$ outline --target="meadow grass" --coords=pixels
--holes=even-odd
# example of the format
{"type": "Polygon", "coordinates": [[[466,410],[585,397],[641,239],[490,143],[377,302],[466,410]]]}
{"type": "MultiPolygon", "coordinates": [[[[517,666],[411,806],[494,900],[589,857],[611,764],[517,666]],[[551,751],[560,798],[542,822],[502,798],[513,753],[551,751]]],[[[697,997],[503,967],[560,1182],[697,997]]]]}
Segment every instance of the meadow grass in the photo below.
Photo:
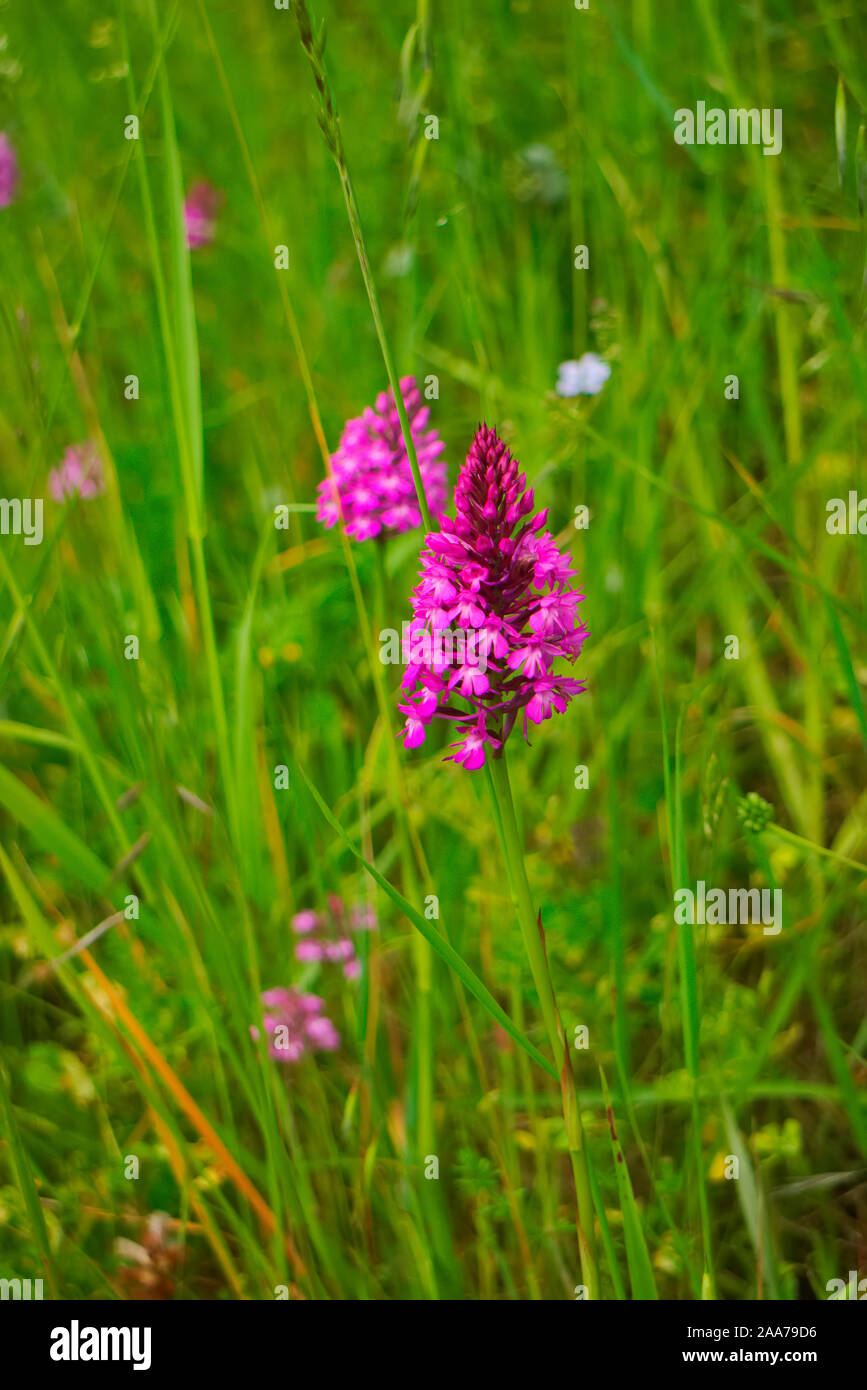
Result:
{"type": "Polygon", "coordinates": [[[20,155],[19,195],[0,215],[0,454],[4,497],[46,497],[43,544],[0,536],[0,1274],[46,1278],[52,1296],[112,1299],[144,1292],[128,1253],[157,1211],[169,1218],[149,1257],[154,1290],[177,1299],[570,1299],[584,1282],[575,1225],[580,1199],[602,1298],[826,1298],[826,1282],[863,1266],[866,1154],[863,887],[867,875],[866,540],[826,531],[827,500],[867,494],[863,467],[866,53],[858,14],[827,3],[546,5],[513,0],[321,3],[292,12],[215,0],[9,4],[0,9],[0,123],[20,155]],[[408,620],[422,533],[358,545],[310,514],[344,422],[407,373],[438,381],[430,420],[446,442],[451,485],[481,419],[508,441],[579,573],[590,635],[574,671],[589,689],[524,743],[518,727],[493,782],[445,761],[442,733],[411,753],[397,740],[399,674],[378,660],[379,632],[408,620]],[[341,1047],[280,1066],[252,1036],[263,990],[293,984],[323,995],[341,1047]],[[377,929],[357,935],[362,977],[293,959],[292,915],[333,895],[374,908],[377,929]],[[675,145],[672,114],[697,102],[782,109],[783,149],[675,145]],[[675,922],[674,892],[698,883],[783,890],[783,930],[675,922]],[[106,468],[105,496],[56,505],[45,480],[71,441],[96,441],[106,468]],[[224,194],[213,245],[189,252],[183,197],[202,177],[224,194]],[[558,364],[592,349],[613,367],[598,397],[555,395],[558,364]]]}

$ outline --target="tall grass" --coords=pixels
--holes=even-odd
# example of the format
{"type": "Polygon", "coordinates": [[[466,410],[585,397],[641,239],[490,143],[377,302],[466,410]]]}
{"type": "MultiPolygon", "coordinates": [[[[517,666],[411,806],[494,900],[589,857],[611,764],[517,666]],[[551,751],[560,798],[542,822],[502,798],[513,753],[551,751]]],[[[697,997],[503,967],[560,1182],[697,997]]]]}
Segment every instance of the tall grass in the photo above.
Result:
{"type": "Polygon", "coordinates": [[[94,438],[107,466],[104,498],[46,507],[43,545],[0,536],[0,1213],[0,1275],[47,1277],[59,1297],[124,1298],[136,1289],[121,1248],[160,1210],[183,1248],[170,1295],[187,1298],[572,1298],[582,1282],[603,1298],[816,1298],[857,1263],[866,1145],[863,902],[867,827],[863,537],[827,533],[827,499],[867,494],[864,472],[864,45],[861,19],[828,4],[591,9],[448,0],[310,7],[309,20],[264,6],[124,0],[113,14],[68,1],[3,10],[0,122],[20,151],[21,192],[0,215],[0,445],[4,496],[46,496],[46,475],[71,440],[94,438]],[[480,418],[498,425],[579,570],[591,634],[579,662],[590,691],[509,755],[508,878],[485,778],[444,763],[439,741],[407,754],[396,737],[398,677],[378,660],[380,630],[408,619],[421,533],[374,547],[322,529],[309,509],[345,421],[406,373],[437,380],[431,420],[446,441],[452,483],[480,418]],[[323,995],[341,1034],[340,1050],[281,1067],[251,1037],[263,989],[291,983],[323,995]],[[336,895],[376,908],[359,982],[293,959],[292,914],[336,895]],[[784,152],[674,145],[671,113],[698,100],[783,108],[784,152]],[[783,889],[784,927],[676,925],[672,895],[697,882],[783,889]],[[224,191],[215,245],[191,254],[184,239],[183,193],[200,176],[224,191]],[[613,372],[601,396],[568,402],[553,394],[558,362],[589,349],[606,354],[613,372]],[[577,1129],[563,1132],[563,1057],[572,1059],[577,1129]],[[575,1218],[599,1266],[582,1279],[575,1218]],[[290,530],[273,527],[276,503],[290,505],[290,530]],[[123,139],[127,114],[139,115],[140,140],[123,139]]]}

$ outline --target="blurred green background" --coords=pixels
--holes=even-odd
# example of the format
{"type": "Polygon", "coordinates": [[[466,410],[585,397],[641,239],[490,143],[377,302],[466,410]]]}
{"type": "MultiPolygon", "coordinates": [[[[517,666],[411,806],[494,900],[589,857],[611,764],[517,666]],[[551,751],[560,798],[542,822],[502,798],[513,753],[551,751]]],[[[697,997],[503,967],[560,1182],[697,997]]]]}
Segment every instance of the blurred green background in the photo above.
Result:
{"type": "MultiPolygon", "coordinates": [[[[433,1115],[439,1182],[423,1178],[412,927],[355,861],[308,793],[299,763],[367,858],[408,897],[401,825],[420,840],[441,910],[437,926],[538,1048],[546,1046],[481,779],[441,761],[443,736],[401,759],[404,812],[341,542],[302,509],[275,532],[275,504],[310,505],[324,469],[313,420],[319,411],[328,448],[387,382],[337,172],[317,123],[314,86],[292,13],[267,5],[5,1],[0,7],[0,124],[19,152],[19,195],[0,215],[0,455],[4,496],[46,497],[43,545],[0,536],[0,1087],[0,1274],[39,1277],[60,1297],[270,1298],[278,1286],[305,1298],[571,1298],[580,1278],[556,1084],[501,1032],[439,959],[433,967],[433,1115]],[[295,982],[324,996],[343,1039],[339,1052],[277,1068],[249,1040],[260,989],[295,982]],[[331,894],[376,905],[362,984],[293,961],[290,916],[331,894]],[[107,495],[62,507],[48,500],[46,477],[71,442],[96,438],[106,459],[107,495]],[[178,238],[180,193],[203,178],[222,193],[215,242],[187,256],[178,238]],[[132,895],[142,909],[53,971],[44,966],[132,895]],[[140,141],[123,139],[128,114],[140,115],[140,141]],[[140,659],[124,660],[126,635],[139,636],[140,659]]],[[[596,1182],[605,1296],[634,1296],[629,1201],[616,1181],[598,1065],[610,1084],[641,1229],[659,1296],[812,1299],[864,1261],[867,1038],[864,939],[867,541],[826,532],[827,500],[867,491],[864,474],[865,34],[856,7],[825,3],[660,6],[513,0],[316,4],[328,27],[325,57],[387,333],[400,373],[438,379],[431,422],[444,438],[452,485],[479,420],[498,426],[578,569],[591,635],[575,670],[590,690],[509,754],[529,870],[567,1033],[586,1024],[590,1048],[574,1052],[596,1182]],[[673,111],[697,103],[782,109],[783,151],[674,144],[673,111]],[[673,890],[696,883],[783,889],[783,929],[674,925],[673,890]],[[600,396],[566,401],[554,393],[558,364],[590,350],[613,367],[600,396]],[[757,834],[737,812],[749,792],[769,803],[757,834]]],[[[421,534],[389,542],[380,598],[371,545],[351,547],[373,632],[407,619],[421,534]]]]}

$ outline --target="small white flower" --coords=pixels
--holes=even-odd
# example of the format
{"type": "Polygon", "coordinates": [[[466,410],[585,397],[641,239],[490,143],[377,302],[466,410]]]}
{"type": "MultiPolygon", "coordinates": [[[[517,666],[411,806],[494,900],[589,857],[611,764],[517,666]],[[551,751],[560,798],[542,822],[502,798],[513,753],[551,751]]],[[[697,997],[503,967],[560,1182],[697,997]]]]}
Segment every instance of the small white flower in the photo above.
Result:
{"type": "Polygon", "coordinates": [[[565,361],[559,365],[556,389],[558,394],[564,397],[573,397],[579,395],[598,395],[611,374],[611,366],[594,353],[586,352],[580,359],[565,361]]]}

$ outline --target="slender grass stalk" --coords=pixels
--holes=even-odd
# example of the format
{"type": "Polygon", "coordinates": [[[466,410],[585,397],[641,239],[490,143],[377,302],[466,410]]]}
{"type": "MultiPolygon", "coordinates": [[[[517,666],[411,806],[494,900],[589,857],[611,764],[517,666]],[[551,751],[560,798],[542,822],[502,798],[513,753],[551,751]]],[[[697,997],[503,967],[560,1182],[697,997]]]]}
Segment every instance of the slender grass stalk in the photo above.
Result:
{"type": "Polygon", "coordinates": [[[384,326],[379,299],[366,248],[359,211],[345,155],[339,118],[324,66],[324,32],[315,37],[306,0],[294,0],[294,11],[298,25],[301,44],[310,62],[320,101],[319,121],[325,140],[337,167],[351,230],[380,348],[399,418],[407,455],[409,460],[424,528],[429,533],[435,529],[427,502],[415,448],[396,369],[384,326]]]}
{"type": "MultiPolygon", "coordinates": [[[[144,154],[137,143],[137,166],[148,243],[150,248],[160,326],[165,352],[186,513],[187,536],[193,558],[193,576],[199,620],[202,628],[208,684],[212,705],[223,791],[234,842],[239,838],[233,770],[227,720],[203,542],[205,528],[203,506],[201,414],[198,355],[188,251],[183,240],[180,173],[168,77],[163,60],[157,75],[164,135],[168,147],[172,226],[180,284],[181,312],[184,328],[178,345],[173,334],[165,276],[161,261],[153,203],[144,154]]],[[[162,50],[155,9],[151,3],[149,11],[155,44],[162,50]]],[[[131,68],[128,64],[128,88],[133,105],[136,101],[131,68]]]]}
{"type": "MultiPolygon", "coordinates": [[[[367,252],[357,203],[345,156],[339,120],[324,66],[324,34],[316,38],[305,0],[296,0],[294,8],[302,46],[311,64],[320,100],[319,123],[338,171],[351,230],[382,356],[398,415],[405,447],[411,469],[424,529],[428,533],[434,530],[398,375],[385,330],[379,299],[367,252]]],[[[431,1152],[434,1146],[432,991],[433,962],[430,945],[415,932],[412,946],[416,980],[416,1001],[415,1055],[416,1059],[417,1159],[431,1152]]],[[[408,853],[403,853],[408,888],[414,898],[418,899],[417,880],[408,853]]],[[[383,683],[377,679],[377,697],[382,699],[383,683]]],[[[383,718],[384,728],[391,729],[390,719],[383,718]]],[[[404,825],[402,831],[405,840],[408,827],[404,825]]],[[[380,553],[376,564],[383,565],[380,553]]]]}
{"type": "MultiPolygon", "coordinates": [[[[700,1063],[700,1021],[701,1015],[692,925],[683,922],[678,928],[677,945],[678,969],[681,1003],[684,1058],[690,1081],[690,1139],[695,1169],[703,1247],[704,1269],[702,1279],[702,1297],[715,1298],[716,1291],[712,1252],[710,1211],[705,1179],[706,1166],[702,1146],[699,1105],[700,1063]]],[[[659,690],[664,780],[672,884],[675,889],[687,886],[688,873],[681,789],[681,757],[682,711],[675,730],[672,771],[672,755],[667,714],[663,696],[659,654],[654,635],[655,672],[659,690]]]]}
{"type": "Polygon", "coordinates": [[[578,1207],[577,1229],[582,1278],[589,1299],[599,1298],[599,1282],[595,1251],[594,1209],[582,1119],[570,1053],[566,1040],[549,969],[540,915],[537,919],[527,878],[520,835],[518,829],[504,749],[500,756],[487,762],[495,822],[500,834],[505,864],[524,942],[561,1085],[562,1105],[578,1207]]]}
{"type": "MultiPolygon", "coordinates": [[[[377,705],[383,729],[393,733],[394,720],[385,680],[385,674],[374,639],[374,633],[359,579],[352,546],[345,530],[339,490],[336,494],[340,513],[337,530],[357,612],[363,645],[368,657],[377,705]]],[[[333,480],[333,469],[309,362],[285,276],[281,274],[277,278],[279,293],[303,385],[310,421],[327,476],[333,480]]],[[[198,0],[200,15],[235,132],[247,176],[257,207],[268,247],[274,245],[274,236],[262,193],[206,8],[205,0],[198,0]]],[[[408,796],[402,767],[394,739],[386,738],[390,769],[390,788],[399,834],[410,844],[422,880],[430,880],[419,838],[407,817],[408,796]]]]}

